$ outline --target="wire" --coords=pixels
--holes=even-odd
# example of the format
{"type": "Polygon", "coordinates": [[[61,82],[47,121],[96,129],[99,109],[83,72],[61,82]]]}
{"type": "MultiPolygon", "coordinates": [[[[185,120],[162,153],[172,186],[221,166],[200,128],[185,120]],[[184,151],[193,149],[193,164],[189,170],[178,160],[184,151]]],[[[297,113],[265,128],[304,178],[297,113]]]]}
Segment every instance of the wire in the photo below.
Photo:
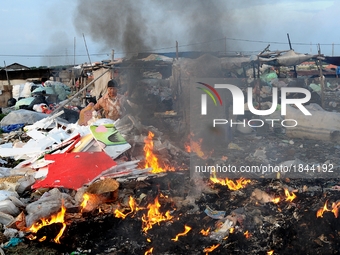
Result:
{"type": "MultiPolygon", "coordinates": [[[[188,47],[189,46],[202,45],[220,41],[227,41],[225,40],[236,41],[254,43],[273,44],[282,45],[287,45],[287,42],[270,41],[256,40],[245,39],[225,37],[224,38],[220,38],[208,41],[200,42],[178,45],[178,48],[188,47]]],[[[36,58],[52,58],[63,57],[70,56],[65,54],[43,55],[39,55],[31,54],[33,55],[9,54],[0,54],[0,57],[13,57],[36,58]]],[[[313,45],[328,46],[339,46],[340,43],[310,43],[296,42],[292,42],[291,45],[300,45],[309,46],[313,45]]],[[[159,51],[164,50],[176,49],[176,46],[167,46],[169,47],[164,47],[153,49],[147,49],[138,51],[144,53],[151,52],[155,52],[159,51]]],[[[106,53],[96,53],[94,54],[88,54],[91,56],[110,56],[106,53]]],[[[129,54],[135,54],[139,52],[114,52],[117,54],[125,55],[129,54]]],[[[80,54],[71,56],[82,57],[89,56],[86,54],[80,54]]],[[[240,52],[240,51],[227,51],[227,53],[231,53],[240,52]]],[[[258,51],[241,51],[244,53],[246,52],[253,53],[258,51]]]]}

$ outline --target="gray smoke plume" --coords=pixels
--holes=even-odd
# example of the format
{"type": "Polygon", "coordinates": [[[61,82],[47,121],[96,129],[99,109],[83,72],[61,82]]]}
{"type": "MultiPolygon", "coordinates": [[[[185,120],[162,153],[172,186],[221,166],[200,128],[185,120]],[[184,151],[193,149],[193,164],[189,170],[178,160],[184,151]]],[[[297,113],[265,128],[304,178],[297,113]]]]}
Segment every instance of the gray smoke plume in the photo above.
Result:
{"type": "Polygon", "coordinates": [[[209,1],[203,0],[173,0],[169,1],[161,0],[146,0],[142,1],[124,0],[99,0],[95,1],[87,0],[79,0],[77,5],[75,17],[75,26],[78,32],[84,33],[90,36],[92,40],[103,44],[103,48],[113,49],[122,51],[127,55],[143,52],[161,50],[164,52],[175,50],[175,44],[177,40],[181,50],[223,51],[228,47],[233,45],[226,45],[225,37],[234,33],[238,30],[236,25],[233,23],[234,19],[228,8],[235,2],[222,0],[209,1]]]}
{"type": "Polygon", "coordinates": [[[141,51],[147,51],[149,48],[145,41],[145,36],[151,36],[147,28],[145,19],[142,12],[140,10],[141,6],[139,1],[126,0],[122,1],[116,0],[99,0],[95,1],[87,0],[79,0],[75,17],[75,25],[77,30],[90,35],[93,41],[102,42],[104,47],[108,47],[114,49],[122,49],[126,54],[137,53],[141,51]]]}

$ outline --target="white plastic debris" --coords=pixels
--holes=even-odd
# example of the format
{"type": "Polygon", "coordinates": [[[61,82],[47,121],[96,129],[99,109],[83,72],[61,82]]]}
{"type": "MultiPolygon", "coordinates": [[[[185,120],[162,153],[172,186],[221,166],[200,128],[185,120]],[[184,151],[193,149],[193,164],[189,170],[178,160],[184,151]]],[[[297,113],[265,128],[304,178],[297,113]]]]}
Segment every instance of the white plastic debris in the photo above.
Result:
{"type": "Polygon", "coordinates": [[[219,241],[221,240],[229,234],[231,228],[234,226],[233,221],[226,219],[226,220],[221,226],[221,227],[210,234],[210,238],[219,241]]]}

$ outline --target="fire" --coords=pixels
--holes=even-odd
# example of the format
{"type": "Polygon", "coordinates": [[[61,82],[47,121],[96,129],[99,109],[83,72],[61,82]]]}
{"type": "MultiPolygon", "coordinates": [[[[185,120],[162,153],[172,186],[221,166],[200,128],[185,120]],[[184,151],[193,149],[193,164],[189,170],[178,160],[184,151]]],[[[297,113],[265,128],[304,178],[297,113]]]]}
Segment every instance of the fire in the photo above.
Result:
{"type": "Polygon", "coordinates": [[[317,212],[316,216],[319,217],[323,217],[323,213],[326,211],[331,211],[327,208],[328,206],[327,205],[328,201],[326,201],[323,207],[324,208],[319,209],[317,212]]]}
{"type": "Polygon", "coordinates": [[[203,159],[207,159],[211,156],[214,151],[213,150],[208,153],[203,152],[202,148],[201,147],[203,140],[203,138],[199,138],[195,140],[193,139],[194,135],[193,133],[190,133],[188,136],[189,143],[188,141],[184,146],[185,146],[185,150],[190,153],[192,152],[196,154],[199,157],[203,159]]]}
{"type": "MultiPolygon", "coordinates": [[[[158,159],[154,153],[153,152],[154,144],[152,138],[153,140],[154,134],[150,131],[149,130],[148,137],[144,140],[145,144],[144,149],[145,155],[145,159],[146,163],[145,164],[145,168],[152,168],[152,173],[159,173],[167,171],[159,165],[158,159]]],[[[166,166],[168,169],[169,170],[174,170],[172,167],[166,166]]]]}
{"type": "Polygon", "coordinates": [[[125,219],[128,215],[138,211],[142,209],[144,209],[139,207],[138,207],[133,197],[131,196],[130,195],[129,200],[130,212],[129,212],[125,214],[121,211],[120,211],[117,209],[114,211],[115,215],[116,218],[120,218],[125,219]]]}
{"type": "Polygon", "coordinates": [[[189,153],[191,152],[191,148],[189,144],[185,144],[184,147],[185,147],[185,151],[189,153]]]}
{"type": "Polygon", "coordinates": [[[211,252],[220,246],[220,244],[215,244],[217,245],[213,245],[204,249],[203,252],[207,253],[206,254],[206,255],[210,252],[211,252]]]}
{"type": "Polygon", "coordinates": [[[153,247],[151,248],[144,253],[144,255],[151,255],[153,251],[153,247]]]}
{"type": "MultiPolygon", "coordinates": [[[[62,228],[54,239],[54,242],[60,244],[60,238],[62,235],[66,227],[66,223],[64,222],[64,218],[66,210],[66,208],[62,204],[61,211],[56,214],[52,215],[50,219],[47,219],[43,218],[39,221],[33,224],[29,229],[32,233],[37,233],[39,229],[43,228],[42,227],[56,223],[62,223],[63,227],[62,228]]],[[[43,240],[42,241],[46,239],[46,237],[39,240],[43,240]]]]}
{"type": "Polygon", "coordinates": [[[84,193],[83,198],[83,202],[82,200],[81,206],[82,210],[85,208],[90,198],[90,195],[86,193],[84,193]]]}
{"type": "Polygon", "coordinates": [[[332,211],[336,218],[338,217],[338,209],[340,206],[340,201],[339,201],[335,203],[332,203],[332,211]]]}
{"type": "Polygon", "coordinates": [[[292,191],[292,194],[290,194],[287,188],[284,189],[286,197],[286,201],[288,201],[292,202],[296,197],[296,196],[292,191]]]}
{"type": "Polygon", "coordinates": [[[234,233],[235,230],[232,226],[229,230],[230,235],[231,234],[234,233]]]}
{"type": "Polygon", "coordinates": [[[199,232],[204,236],[208,236],[210,231],[210,227],[206,230],[203,229],[199,232]]]}
{"type": "Polygon", "coordinates": [[[146,232],[153,227],[154,224],[158,223],[158,224],[163,221],[167,221],[172,219],[173,217],[171,216],[169,211],[168,211],[163,215],[160,211],[159,209],[161,206],[158,200],[158,197],[156,197],[154,201],[154,204],[150,204],[146,207],[149,209],[147,215],[144,214],[142,217],[142,223],[143,231],[146,232]]]}
{"type": "Polygon", "coordinates": [[[268,255],[272,255],[274,252],[274,250],[270,250],[272,251],[268,251],[267,254],[268,255]]]}
{"type": "Polygon", "coordinates": [[[251,235],[248,230],[244,233],[244,235],[246,238],[247,239],[251,237],[251,235]]]}
{"type": "Polygon", "coordinates": [[[45,236],[41,238],[40,237],[39,242],[42,242],[46,240],[46,236],[45,236]]]}
{"type": "Polygon", "coordinates": [[[185,227],[185,231],[176,235],[176,237],[170,240],[176,241],[175,242],[179,240],[177,239],[181,236],[185,236],[191,229],[191,227],[186,225],[183,227],[185,227]]]}
{"type": "Polygon", "coordinates": [[[204,139],[200,139],[196,142],[197,141],[191,141],[191,151],[195,152],[200,158],[205,159],[208,157],[206,156],[205,156],[203,151],[201,149],[201,144],[203,140],[204,139]]]}
{"type": "Polygon", "coordinates": [[[214,183],[220,184],[224,186],[229,186],[227,187],[231,190],[237,190],[245,187],[246,185],[247,184],[251,182],[251,180],[244,179],[242,176],[240,179],[236,180],[236,183],[232,180],[227,179],[229,178],[223,179],[218,178],[217,179],[215,171],[214,173],[213,171],[210,177],[210,180],[214,183]]]}
{"type": "MultiPolygon", "coordinates": [[[[285,201],[289,201],[292,202],[296,197],[296,196],[292,191],[291,195],[289,191],[286,187],[284,190],[286,198],[285,197],[285,201]]],[[[276,204],[280,202],[281,200],[281,198],[279,197],[275,197],[277,198],[273,198],[272,201],[272,202],[276,204]]]]}
{"type": "Polygon", "coordinates": [[[338,215],[338,211],[340,206],[340,201],[336,202],[333,202],[332,205],[332,209],[328,209],[328,204],[327,206],[328,201],[326,201],[323,207],[318,210],[316,215],[317,217],[321,217],[322,219],[324,211],[332,212],[337,219],[338,215]]]}
{"type": "Polygon", "coordinates": [[[280,202],[280,198],[278,196],[277,198],[273,198],[272,202],[275,204],[279,203],[280,202]]]}

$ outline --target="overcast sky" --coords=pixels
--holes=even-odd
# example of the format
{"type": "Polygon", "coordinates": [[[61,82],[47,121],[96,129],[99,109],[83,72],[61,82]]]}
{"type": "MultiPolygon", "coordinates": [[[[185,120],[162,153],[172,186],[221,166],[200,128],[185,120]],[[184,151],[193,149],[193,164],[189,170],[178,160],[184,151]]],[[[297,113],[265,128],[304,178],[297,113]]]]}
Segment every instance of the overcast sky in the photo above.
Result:
{"type": "Polygon", "coordinates": [[[314,0],[214,0],[210,1],[202,0],[95,0],[34,0],[30,1],[20,0],[2,0],[0,7],[0,20],[2,27],[0,37],[0,66],[8,65],[15,62],[29,66],[48,66],[100,61],[111,58],[111,50],[114,49],[116,58],[133,55],[138,52],[174,52],[176,41],[178,41],[180,51],[197,50],[209,50],[233,52],[244,52],[248,54],[257,54],[269,44],[271,50],[289,50],[287,34],[289,34],[293,49],[300,53],[317,53],[317,45],[320,44],[322,54],[340,56],[340,40],[338,34],[338,16],[340,12],[340,1],[314,0]]]}

